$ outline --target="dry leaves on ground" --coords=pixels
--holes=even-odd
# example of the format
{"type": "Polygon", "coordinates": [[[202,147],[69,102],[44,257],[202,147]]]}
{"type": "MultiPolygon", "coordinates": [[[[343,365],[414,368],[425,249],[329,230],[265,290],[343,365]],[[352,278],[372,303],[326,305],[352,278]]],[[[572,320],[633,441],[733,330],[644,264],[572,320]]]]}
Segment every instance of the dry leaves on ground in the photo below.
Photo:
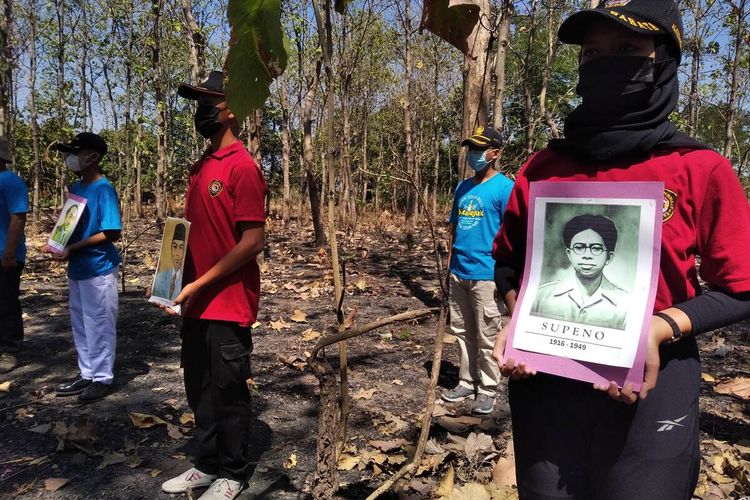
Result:
{"type": "Polygon", "coordinates": [[[746,377],[739,377],[723,381],[714,386],[714,391],[720,394],[729,395],[748,401],[750,401],[750,378],[746,377]]]}
{"type": "Polygon", "coordinates": [[[65,486],[65,485],[69,483],[69,479],[63,478],[49,478],[44,481],[45,486],[45,490],[49,492],[54,492],[65,486]]]}
{"type": "Polygon", "coordinates": [[[300,323],[306,323],[306,313],[303,311],[299,309],[295,309],[292,314],[290,318],[293,322],[300,323]]]}

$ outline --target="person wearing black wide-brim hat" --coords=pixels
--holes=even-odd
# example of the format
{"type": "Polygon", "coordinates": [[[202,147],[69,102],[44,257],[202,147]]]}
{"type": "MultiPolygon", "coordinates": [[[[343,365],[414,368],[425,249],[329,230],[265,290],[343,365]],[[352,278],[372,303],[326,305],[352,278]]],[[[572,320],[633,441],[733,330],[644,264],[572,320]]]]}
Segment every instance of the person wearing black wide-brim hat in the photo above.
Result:
{"type": "Polygon", "coordinates": [[[638,394],[631,385],[591,384],[542,373],[545,367],[517,364],[504,356],[509,330],[507,326],[498,334],[494,354],[503,375],[508,376],[518,486],[520,499],[547,499],[551,498],[689,500],[697,483],[700,460],[698,445],[698,406],[700,362],[694,336],[750,317],[750,260],[744,257],[750,244],[750,209],[730,162],[694,139],[679,132],[669,118],[679,96],[677,76],[684,35],[679,10],[673,0],[610,0],[568,17],[559,30],[560,41],[581,46],[577,92],[583,101],[565,120],[565,138],[551,141],[547,148],[534,155],[520,172],[494,246],[495,276],[499,290],[511,312],[515,307],[519,278],[525,266],[529,183],[549,180],[572,182],[606,181],[610,182],[659,181],[664,183],[663,221],[660,265],[654,310],[650,323],[644,382],[638,394]],[[701,260],[699,274],[695,268],[698,255],[701,260]],[[699,277],[708,285],[704,293],[699,277]]]}
{"type": "Polygon", "coordinates": [[[181,97],[197,101],[194,123],[197,131],[210,142],[208,149],[190,169],[184,217],[191,223],[186,247],[183,286],[173,301],[182,307],[183,320],[181,330],[182,347],[181,356],[187,400],[195,415],[196,425],[195,435],[196,451],[193,466],[181,474],[164,482],[161,489],[167,493],[186,493],[193,489],[208,487],[199,500],[230,500],[237,497],[247,485],[246,480],[251,468],[247,450],[252,438],[250,394],[247,381],[250,375],[250,354],[253,348],[252,325],[257,321],[260,290],[260,273],[256,258],[264,247],[265,201],[266,184],[262,172],[238,137],[238,120],[227,104],[223,86],[224,74],[213,70],[206,80],[198,85],[181,84],[177,92],[181,97]]]}

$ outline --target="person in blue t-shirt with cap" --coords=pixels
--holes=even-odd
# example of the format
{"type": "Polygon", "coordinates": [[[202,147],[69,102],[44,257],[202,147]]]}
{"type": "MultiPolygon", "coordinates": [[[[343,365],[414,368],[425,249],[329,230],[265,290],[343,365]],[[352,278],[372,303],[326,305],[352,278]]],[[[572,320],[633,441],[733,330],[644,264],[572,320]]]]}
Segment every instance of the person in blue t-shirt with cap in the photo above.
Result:
{"type": "Polygon", "coordinates": [[[66,167],[81,178],[69,188],[69,192],[87,200],[82,214],[62,254],[56,254],[54,258],[68,261],[69,305],[74,342],[76,347],[80,376],[71,382],[60,385],[55,390],[58,396],[78,395],[79,402],[88,403],[102,399],[109,393],[113,378],[116,342],[116,325],[118,309],[118,294],[117,277],[121,259],[113,243],[119,239],[122,227],[117,194],[113,186],[101,172],[99,164],[107,152],[107,145],[103,138],[94,133],[84,132],[75,136],[69,144],[56,144],[56,149],[62,153],[66,167]]]}
{"type": "Polygon", "coordinates": [[[450,282],[449,304],[451,329],[458,340],[460,355],[459,385],[441,395],[444,400],[454,402],[475,397],[474,414],[489,414],[492,410],[499,380],[499,370],[491,355],[499,326],[501,313],[498,307],[494,277],[494,260],[491,254],[494,237],[499,229],[503,213],[514,183],[495,169],[501,156],[502,135],[492,127],[480,127],[460,144],[468,147],[467,162],[475,174],[460,183],[456,190],[450,220],[451,225],[450,282]]]}
{"type": "Polygon", "coordinates": [[[21,304],[19,299],[20,291],[20,278],[23,270],[26,253],[24,230],[29,204],[27,187],[20,177],[6,168],[12,161],[8,141],[0,136],[0,251],[2,251],[2,259],[0,269],[0,373],[7,373],[19,366],[16,354],[20,349],[24,334],[23,329],[21,304]]]}

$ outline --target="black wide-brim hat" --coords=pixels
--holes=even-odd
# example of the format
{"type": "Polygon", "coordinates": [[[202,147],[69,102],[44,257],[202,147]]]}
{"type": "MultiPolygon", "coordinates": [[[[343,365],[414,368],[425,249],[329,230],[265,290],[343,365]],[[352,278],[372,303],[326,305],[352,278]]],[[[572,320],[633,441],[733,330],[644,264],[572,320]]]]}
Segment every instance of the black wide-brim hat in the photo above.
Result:
{"type": "Polygon", "coordinates": [[[224,76],[222,71],[211,71],[207,79],[197,85],[194,85],[183,83],[178,87],[178,95],[184,98],[195,100],[202,96],[225,97],[223,85],[224,76]]]}
{"type": "Polygon", "coordinates": [[[562,43],[581,45],[586,32],[593,22],[603,19],[612,21],[636,33],[646,35],[665,35],[675,48],[678,63],[681,57],[683,28],[681,15],[677,4],[672,0],[601,0],[596,8],[582,10],[568,17],[562,24],[558,32],[559,39],[562,43]]]}
{"type": "Polygon", "coordinates": [[[68,143],[58,143],[53,146],[58,151],[71,154],[76,154],[85,149],[93,150],[99,153],[103,156],[107,153],[108,149],[107,143],[102,137],[97,134],[89,132],[83,132],[78,134],[68,143]]]}

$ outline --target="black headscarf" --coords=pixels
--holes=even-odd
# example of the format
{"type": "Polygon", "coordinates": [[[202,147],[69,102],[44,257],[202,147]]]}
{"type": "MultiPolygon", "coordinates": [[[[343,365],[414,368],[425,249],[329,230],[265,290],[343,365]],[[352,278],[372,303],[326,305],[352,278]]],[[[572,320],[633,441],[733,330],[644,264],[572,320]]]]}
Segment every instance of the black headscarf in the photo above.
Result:
{"type": "MultiPolygon", "coordinates": [[[[611,93],[612,105],[608,111],[602,109],[601,103],[584,101],[567,116],[564,127],[565,138],[550,140],[549,147],[567,151],[577,158],[585,160],[608,161],[619,157],[633,155],[645,155],[657,148],[669,147],[674,148],[711,149],[679,131],[669,119],[670,113],[675,109],[679,95],[677,72],[678,63],[667,44],[657,38],[656,55],[653,65],[653,80],[650,73],[646,75],[643,67],[632,69],[631,80],[644,89],[639,92],[640,102],[630,94],[624,93],[611,84],[612,74],[603,68],[599,68],[601,93],[611,93]],[[617,107],[618,102],[626,104],[617,107]]],[[[578,89],[580,95],[582,89],[580,83],[578,89]]],[[[580,72],[587,71],[582,65],[580,72]]]]}

